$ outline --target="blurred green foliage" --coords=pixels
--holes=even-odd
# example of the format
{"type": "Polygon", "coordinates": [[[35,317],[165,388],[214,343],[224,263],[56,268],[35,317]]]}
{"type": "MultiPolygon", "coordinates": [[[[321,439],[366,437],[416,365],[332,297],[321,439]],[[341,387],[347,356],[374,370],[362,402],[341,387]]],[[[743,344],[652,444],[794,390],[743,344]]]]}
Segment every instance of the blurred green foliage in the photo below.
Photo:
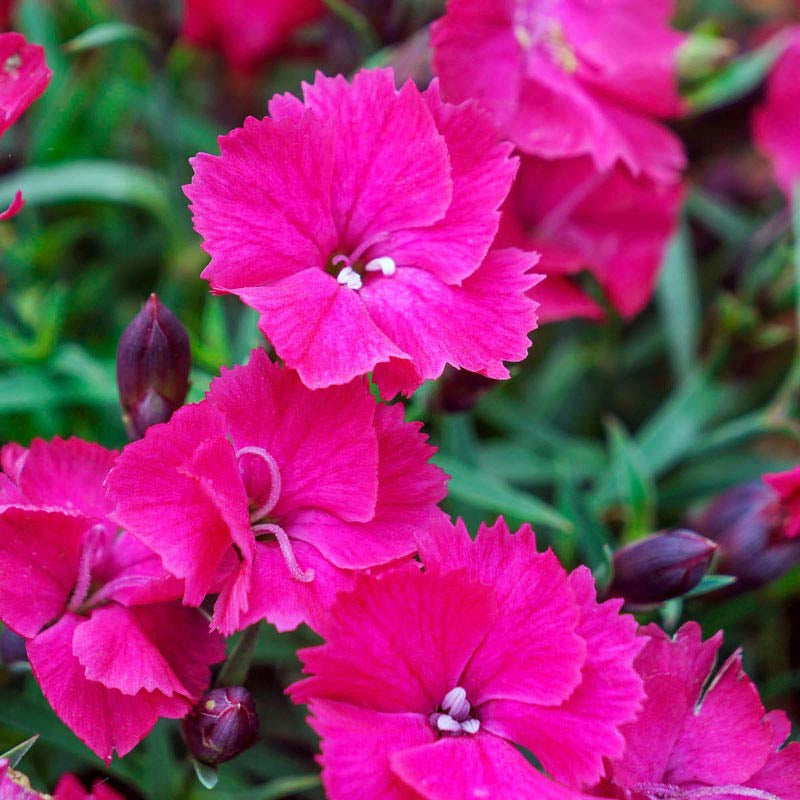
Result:
{"type": "MultiPolygon", "coordinates": [[[[442,465],[452,476],[446,510],[464,517],[471,529],[502,512],[514,525],[529,521],[569,567],[586,562],[601,581],[609,579],[609,556],[618,544],[685,521],[689,514],[727,486],[799,463],[797,290],[799,266],[789,214],[775,190],[745,201],[708,188],[707,175],[719,161],[752,158],[745,123],[775,49],[763,47],[694,79],[687,89],[693,112],[678,125],[693,159],[691,184],[681,226],[668,249],[655,301],[632,323],[612,318],[603,326],[574,321],[537,330],[528,361],[513,368],[513,380],[490,387],[467,412],[447,413],[458,387],[446,379],[424,387],[409,403],[407,415],[425,421],[442,465]],[[720,125],[735,131],[722,143],[713,138],[720,125]]],[[[192,176],[188,159],[250,114],[262,114],[273,91],[293,90],[318,67],[332,68],[324,29],[311,30],[304,56],[279,59],[254,78],[232,75],[217,58],[174,41],[179,11],[168,4],[78,0],[22,0],[17,11],[18,30],[45,47],[54,76],[48,91],[3,139],[0,207],[21,186],[28,208],[12,223],[0,223],[0,440],[27,443],[33,436],[78,435],[115,448],[125,443],[116,397],[114,354],[119,334],[152,290],[181,317],[191,334],[194,364],[192,400],[200,397],[221,364],[241,363],[260,341],[253,314],[230,298],[211,298],[199,274],[206,261],[180,188],[192,176]],[[137,10],[159,8],[163,26],[143,29],[137,10]]],[[[162,722],[140,747],[107,770],[55,717],[29,676],[0,671],[0,752],[36,732],[42,736],[24,762],[35,785],[52,787],[61,772],[112,776],[131,798],[163,799],[204,797],[171,722],[162,722]]],[[[282,691],[299,673],[294,650],[314,638],[307,630],[281,636],[263,625],[248,680],[259,706],[264,738],[255,748],[223,768],[215,797],[232,798],[320,797],[314,763],[315,737],[282,691]]],[[[723,600],[707,595],[668,604],[656,618],[667,626],[698,618],[708,634],[724,626],[728,651],[744,644],[747,667],[762,685],[765,701],[800,719],[800,638],[791,623],[800,603],[800,570],[758,592],[723,600]]],[[[764,18],[729,0],[682,2],[680,22],[688,29],[700,24],[742,41],[764,18]]],[[[361,60],[390,62],[394,51],[340,0],[328,4],[361,60]]]]}

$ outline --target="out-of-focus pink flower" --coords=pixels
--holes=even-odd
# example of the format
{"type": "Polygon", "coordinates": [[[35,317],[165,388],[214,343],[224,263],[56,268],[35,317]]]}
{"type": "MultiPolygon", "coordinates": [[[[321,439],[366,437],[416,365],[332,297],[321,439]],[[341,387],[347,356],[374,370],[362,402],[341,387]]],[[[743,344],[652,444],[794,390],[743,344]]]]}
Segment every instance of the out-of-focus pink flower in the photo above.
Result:
{"type": "Polygon", "coordinates": [[[764,585],[779,577],[800,562],[800,538],[788,536],[788,530],[797,530],[797,511],[790,511],[796,501],[791,490],[795,477],[791,472],[763,476],[764,480],[739,484],[722,493],[698,516],[690,522],[696,530],[719,544],[718,573],[736,577],[736,583],[727,591],[732,592],[747,591],[764,585]],[[770,485],[773,480],[787,492],[787,506],[782,502],[777,486],[770,485]]]}
{"type": "Polygon", "coordinates": [[[28,451],[14,444],[3,448],[0,458],[4,470],[0,490],[0,620],[27,641],[27,653],[35,677],[54,710],[85,744],[107,762],[130,751],[150,730],[159,717],[181,718],[207,687],[210,677],[209,665],[225,658],[222,638],[209,632],[207,620],[197,611],[180,605],[182,585],[164,571],[159,558],[127,533],[117,534],[117,526],[107,517],[110,507],[102,483],[116,455],[96,445],[74,439],[49,441],[35,440],[28,451]]]}
{"type": "Polygon", "coordinates": [[[786,537],[790,539],[796,539],[800,534],[800,465],[787,471],[776,473],[769,473],[762,476],[763,481],[773,488],[778,495],[782,508],[786,515],[784,529],[786,537]]]}
{"type": "Polygon", "coordinates": [[[667,243],[676,226],[684,188],[680,182],[660,183],[643,175],[635,179],[626,167],[619,165],[608,172],[599,172],[589,157],[549,161],[523,155],[518,176],[504,211],[498,243],[534,248],[543,255],[537,268],[548,276],[529,293],[541,304],[538,310],[540,320],[549,322],[572,317],[603,318],[603,310],[575,281],[576,274],[586,269],[594,275],[610,302],[624,317],[629,318],[641,311],[652,296],[667,243]]]}
{"type": "Polygon", "coordinates": [[[220,51],[233,68],[245,71],[251,71],[259,67],[284,44],[295,30],[319,17],[325,8],[322,0],[185,0],[182,34],[192,44],[220,51]]]}
{"type": "Polygon", "coordinates": [[[625,746],[618,728],[634,718],[644,695],[632,663],[641,646],[632,617],[619,615],[620,599],[597,604],[593,579],[585,567],[567,575],[551,551],[538,554],[533,533],[527,525],[512,536],[502,518],[493,527],[482,526],[474,543],[463,524],[439,523],[419,542],[424,571],[410,565],[379,576],[358,576],[353,591],[343,594],[319,631],[326,644],[299,652],[309,677],[288,689],[295,701],[309,704],[312,725],[322,738],[323,783],[331,800],[364,796],[395,800],[465,800],[469,798],[574,798],[569,788],[596,781],[603,771],[603,758],[619,757],[625,746]],[[533,753],[553,781],[531,767],[513,745],[518,744],[533,753]]]}
{"type": "MultiPolygon", "coordinates": [[[[7,759],[0,759],[0,800],[47,800],[46,796],[34,791],[31,787],[28,778],[24,775],[12,769],[7,759]]],[[[70,797],[65,800],[71,800],[70,797]]]]}
{"type": "Polygon", "coordinates": [[[722,641],[721,632],[703,643],[699,625],[690,621],[672,639],[653,624],[641,631],[646,644],[635,664],[643,679],[647,698],[638,720],[622,727],[627,747],[621,757],[609,759],[605,780],[597,786],[598,795],[643,800],[691,800],[705,798],[776,800],[797,800],[800,796],[800,744],[793,743],[782,748],[792,728],[784,711],[765,712],[755,685],[742,670],[741,655],[737,650],[711,679],[715,657],[722,641]]]}
{"type": "Polygon", "coordinates": [[[578,0],[449,0],[446,15],[433,25],[434,71],[440,77],[445,98],[455,103],[473,97],[490,110],[502,132],[526,153],[548,159],[589,155],[602,172],[622,161],[634,175],[646,173],[661,181],[673,181],[686,162],[681,142],[653,118],[677,115],[683,108],[677,90],[677,50],[686,36],[668,26],[674,0],[608,0],[599,4],[578,0]]]}
{"type": "Polygon", "coordinates": [[[313,626],[328,614],[337,591],[351,587],[354,570],[372,568],[410,555],[416,550],[414,532],[442,514],[436,506],[446,493],[444,473],[427,462],[435,450],[427,445],[418,423],[404,423],[402,405],[377,405],[364,380],[322,390],[308,390],[293,371],[277,367],[261,349],[253,351],[248,365],[221,372],[202,403],[181,408],[167,424],[150,427],[142,440],[126,447],[108,478],[108,489],[117,504],[114,519],[160,555],[167,570],[185,581],[184,603],[198,606],[209,591],[219,591],[213,624],[226,634],[265,617],[283,631],[305,621],[313,626]]]}
{"type": "MultiPolygon", "coordinates": [[[[45,62],[43,48],[37,45],[29,44],[20,33],[0,33],[0,137],[44,91],[52,75],[45,62]]],[[[22,194],[18,192],[7,210],[0,212],[0,220],[11,219],[23,206],[22,194]]],[[[4,27],[2,21],[3,9],[0,1],[0,28],[4,27]]],[[[10,6],[5,9],[6,13],[10,10],[10,6]]]]}
{"type": "Polygon", "coordinates": [[[756,145],[771,159],[775,180],[787,198],[791,199],[793,186],[800,178],[800,83],[797,78],[800,73],[800,27],[781,33],[789,38],[788,44],[774,66],[767,81],[767,96],[765,102],[753,114],[753,134],[756,145]]]}
{"type": "Polygon", "coordinates": [[[261,313],[259,326],[284,361],[313,389],[347,382],[372,370],[384,396],[413,392],[423,380],[440,376],[447,363],[494,378],[509,377],[503,361],[524,360],[530,343],[527,335],[536,325],[535,304],[524,295],[540,278],[530,272],[538,257],[515,249],[489,251],[499,223],[499,208],[510,188],[517,167],[507,143],[498,143],[490,118],[473,104],[454,106],[442,102],[436,83],[422,94],[410,81],[397,92],[391,70],[360,71],[352,81],[318,75],[313,85],[304,85],[305,103],[290,95],[274,96],[269,107],[271,118],[246,120],[243,127],[220,139],[221,157],[199,154],[193,161],[195,179],[184,189],[191,200],[195,226],[212,258],[203,275],[216,293],[233,293],[261,313]]]}
{"type": "Polygon", "coordinates": [[[57,784],[52,800],[125,800],[122,796],[101,779],[96,780],[92,786],[91,791],[87,791],[76,777],[70,774],[64,774],[57,784]]]}

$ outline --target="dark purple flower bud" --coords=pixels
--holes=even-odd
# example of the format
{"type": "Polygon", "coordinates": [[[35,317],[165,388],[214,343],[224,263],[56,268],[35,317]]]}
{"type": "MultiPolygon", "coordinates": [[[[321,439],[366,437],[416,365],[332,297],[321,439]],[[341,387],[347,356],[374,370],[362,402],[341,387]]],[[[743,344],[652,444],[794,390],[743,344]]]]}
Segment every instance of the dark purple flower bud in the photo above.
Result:
{"type": "Polygon", "coordinates": [[[693,524],[696,530],[719,544],[719,557],[718,568],[721,573],[736,576],[737,582],[725,592],[739,592],[758,588],[779,577],[800,561],[800,539],[786,538],[786,511],[776,491],[762,480],[736,486],[720,495],[693,524]]]}
{"type": "Polygon", "coordinates": [[[608,593],[614,596],[623,597],[627,602],[637,605],[657,603],[682,595],[695,587],[707,572],[717,547],[714,542],[689,530],[680,529],[651,535],[618,550],[613,557],[614,579],[608,593]]]}
{"type": "Polygon", "coordinates": [[[174,314],[159,301],[153,293],[139,313],[126,328],[120,339],[117,354],[117,381],[125,426],[131,440],[141,438],[150,425],[168,421],[174,411],[183,405],[189,388],[189,374],[191,363],[190,344],[186,330],[174,314]]]}
{"type": "Polygon", "coordinates": [[[6,667],[11,667],[17,664],[22,664],[28,661],[25,639],[7,628],[4,628],[0,633],[0,663],[6,667]]]}
{"type": "Polygon", "coordinates": [[[245,688],[239,686],[215,689],[205,694],[182,722],[182,733],[188,749],[195,759],[205,764],[214,765],[230,760],[254,744],[259,733],[259,723],[254,702],[250,694],[245,688]]]}

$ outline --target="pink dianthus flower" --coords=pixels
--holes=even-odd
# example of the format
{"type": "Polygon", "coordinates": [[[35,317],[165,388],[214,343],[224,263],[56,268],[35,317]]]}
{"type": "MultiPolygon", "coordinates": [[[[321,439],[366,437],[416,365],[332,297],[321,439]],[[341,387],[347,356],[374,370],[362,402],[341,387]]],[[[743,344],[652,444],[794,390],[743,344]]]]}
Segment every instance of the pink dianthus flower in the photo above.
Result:
{"type": "Polygon", "coordinates": [[[783,529],[787,539],[796,539],[800,534],[800,465],[784,472],[764,474],[761,479],[777,493],[781,508],[785,515],[783,529]]]}
{"type": "Polygon", "coordinates": [[[210,682],[210,665],[225,658],[222,638],[210,632],[204,615],[180,605],[181,584],[163,570],[159,558],[127,533],[117,534],[117,526],[108,517],[110,506],[102,484],[116,454],[86,441],[56,439],[49,443],[36,439],[28,450],[15,445],[5,446],[0,454],[4,473],[0,479],[0,621],[27,640],[27,653],[36,680],[56,713],[90,749],[109,763],[115,750],[122,757],[145,736],[160,717],[180,718],[189,711],[210,682]]]}
{"type": "Polygon", "coordinates": [[[321,0],[185,0],[182,34],[192,44],[219,50],[233,67],[245,71],[251,71],[258,67],[280,48],[295,30],[319,17],[325,8],[321,0]]]}
{"type": "Polygon", "coordinates": [[[435,505],[445,496],[445,473],[427,462],[435,450],[427,445],[419,423],[404,423],[402,405],[377,405],[363,380],[315,391],[304,386],[295,372],[275,365],[261,349],[253,351],[248,365],[223,370],[201,403],[180,409],[167,424],[149,427],[143,439],[126,447],[109,476],[108,487],[117,505],[114,519],[161,556],[166,569],[185,581],[184,602],[198,606],[209,592],[219,591],[213,624],[226,634],[265,617],[283,631],[305,622],[314,625],[327,614],[337,591],[351,587],[354,572],[410,556],[415,550],[414,531],[442,514],[435,505]]]}
{"type": "Polygon", "coordinates": [[[787,198],[791,200],[793,186],[800,178],[800,85],[797,78],[800,73],[800,28],[795,28],[783,34],[789,37],[788,44],[771,71],[767,83],[767,98],[755,112],[753,118],[753,134],[756,145],[771,159],[776,182],[787,198]]]}
{"type": "Polygon", "coordinates": [[[553,160],[522,156],[518,176],[504,210],[498,241],[521,247],[534,248],[542,254],[538,269],[548,277],[529,292],[540,305],[538,312],[541,321],[550,322],[572,317],[603,318],[604,312],[600,305],[583,290],[575,279],[578,272],[588,270],[593,274],[611,304],[624,317],[629,318],[640,312],[652,297],[668,242],[676,226],[684,192],[680,181],[659,182],[645,175],[635,176],[621,163],[607,172],[598,171],[590,157],[553,160]]]}
{"type": "Polygon", "coordinates": [[[632,663],[641,646],[632,616],[619,616],[620,600],[597,604],[593,579],[585,567],[567,575],[551,551],[539,553],[528,525],[512,536],[502,518],[492,527],[481,526],[474,543],[463,524],[437,523],[419,544],[424,571],[408,565],[379,576],[358,575],[353,591],[339,595],[335,608],[318,629],[326,643],[299,652],[308,677],[288,689],[295,701],[309,704],[312,725],[320,735],[324,784],[330,800],[373,797],[389,800],[452,800],[574,797],[571,787],[596,781],[603,769],[603,758],[621,755],[624,745],[618,727],[634,718],[644,695],[632,663]],[[514,744],[531,751],[554,781],[549,780],[529,764],[514,744]]]}
{"type": "Polygon", "coordinates": [[[639,800],[797,800],[800,796],[800,744],[794,743],[782,747],[790,732],[790,722],[783,711],[765,712],[756,687],[742,669],[740,651],[733,654],[712,678],[712,667],[722,640],[721,632],[703,643],[699,625],[690,621],[672,639],[653,624],[641,630],[646,644],[635,663],[643,679],[647,696],[641,716],[621,729],[627,743],[623,756],[609,760],[605,779],[595,789],[600,796],[639,800]]]}
{"type": "MultiPolygon", "coordinates": [[[[37,45],[29,44],[20,33],[0,33],[0,137],[44,91],[52,75],[45,62],[43,48],[37,45]]],[[[0,220],[5,220],[14,216],[23,206],[22,194],[18,191],[10,206],[5,210],[0,212],[0,220]]]]}
{"type": "Polygon", "coordinates": [[[473,96],[491,112],[500,130],[524,152],[547,159],[590,155],[601,172],[622,161],[635,176],[645,172],[659,180],[672,180],[686,163],[680,140],[653,119],[679,114],[683,106],[677,91],[677,49],[686,37],[669,26],[674,0],[597,0],[449,0],[446,14],[433,25],[434,72],[441,80],[444,98],[457,103],[473,96]]]}
{"type": "Polygon", "coordinates": [[[508,192],[517,168],[508,144],[498,142],[490,118],[473,104],[450,105],[441,101],[436,83],[422,94],[410,81],[397,92],[391,70],[363,70],[351,82],[318,74],[313,85],[304,84],[304,102],[288,94],[275,96],[269,104],[271,118],[246,120],[243,127],[219,139],[221,156],[199,155],[193,160],[195,178],[185,190],[211,262],[203,273],[216,293],[234,293],[260,313],[260,328],[283,360],[313,389],[347,382],[372,370],[383,395],[410,394],[426,379],[439,377],[447,363],[494,378],[509,377],[503,361],[524,360],[530,343],[527,334],[536,326],[535,303],[524,295],[540,278],[530,272],[538,257],[514,249],[490,250],[499,222],[499,207],[508,192]]]}

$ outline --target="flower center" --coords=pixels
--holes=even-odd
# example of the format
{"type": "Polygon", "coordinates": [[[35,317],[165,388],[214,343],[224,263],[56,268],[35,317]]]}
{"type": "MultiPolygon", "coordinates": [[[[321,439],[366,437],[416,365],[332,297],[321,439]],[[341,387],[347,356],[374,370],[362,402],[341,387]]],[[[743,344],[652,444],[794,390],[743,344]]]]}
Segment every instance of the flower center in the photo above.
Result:
{"type": "Polygon", "coordinates": [[[336,277],[339,284],[351,290],[357,290],[363,287],[363,279],[366,273],[374,273],[389,277],[395,273],[397,266],[393,258],[387,255],[371,258],[364,263],[362,257],[370,247],[383,241],[387,238],[387,233],[379,233],[363,242],[348,255],[343,253],[333,256],[327,271],[336,277]]]}
{"type": "Polygon", "coordinates": [[[538,3],[535,10],[527,0],[517,0],[513,17],[514,35],[523,51],[529,53],[539,45],[554,63],[567,73],[573,73],[578,69],[579,63],[574,50],[566,38],[561,22],[557,18],[547,16],[548,6],[543,8],[538,3]]]}
{"type": "Polygon", "coordinates": [[[477,733],[480,728],[480,721],[475,717],[471,716],[471,706],[467,699],[466,691],[462,687],[458,686],[448,692],[440,705],[440,709],[429,716],[429,721],[434,728],[443,734],[457,735],[477,733]]]}
{"type": "Polygon", "coordinates": [[[290,538],[281,525],[269,518],[279,499],[282,486],[281,474],[277,463],[273,456],[263,448],[252,446],[239,448],[235,455],[250,503],[250,517],[253,535],[265,534],[274,536],[293,579],[306,584],[314,580],[314,569],[301,569],[295,556],[290,538]]]}
{"type": "Polygon", "coordinates": [[[649,800],[701,800],[701,798],[728,797],[752,798],[756,800],[781,800],[777,796],[769,792],[755,788],[737,785],[699,787],[692,789],[686,789],[673,785],[661,783],[642,783],[633,787],[633,792],[649,800]]]}

